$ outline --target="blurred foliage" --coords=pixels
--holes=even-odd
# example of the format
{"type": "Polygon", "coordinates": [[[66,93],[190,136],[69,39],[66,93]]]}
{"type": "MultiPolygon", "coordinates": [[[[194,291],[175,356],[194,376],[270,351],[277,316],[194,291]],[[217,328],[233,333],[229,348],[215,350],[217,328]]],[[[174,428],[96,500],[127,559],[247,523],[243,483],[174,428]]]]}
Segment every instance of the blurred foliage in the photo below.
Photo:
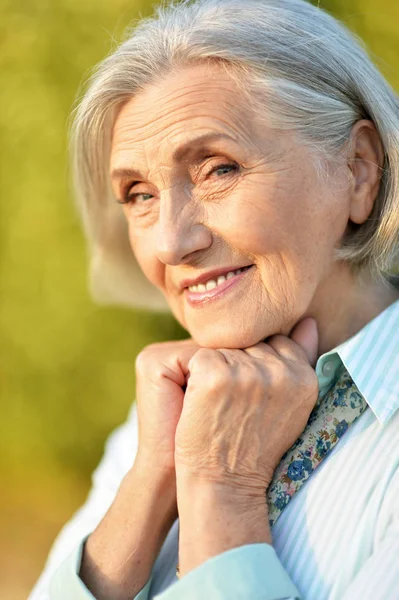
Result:
{"type": "MultiPolygon", "coordinates": [[[[1,185],[0,220],[0,382],[2,418],[0,424],[0,462],[2,469],[1,526],[4,532],[0,546],[0,597],[9,600],[24,599],[41,570],[51,542],[62,524],[83,501],[90,484],[89,475],[101,456],[105,439],[111,430],[124,419],[134,398],[134,359],[141,348],[152,342],[186,337],[187,333],[169,316],[94,305],[87,292],[85,243],[73,205],[68,184],[67,151],[67,120],[80,83],[89,70],[110,51],[131,21],[151,12],[151,3],[143,0],[47,0],[0,0],[0,175],[1,185]]],[[[366,41],[373,59],[394,86],[399,87],[399,42],[397,36],[399,5],[396,0],[324,0],[319,4],[340,18],[366,41]]]]}

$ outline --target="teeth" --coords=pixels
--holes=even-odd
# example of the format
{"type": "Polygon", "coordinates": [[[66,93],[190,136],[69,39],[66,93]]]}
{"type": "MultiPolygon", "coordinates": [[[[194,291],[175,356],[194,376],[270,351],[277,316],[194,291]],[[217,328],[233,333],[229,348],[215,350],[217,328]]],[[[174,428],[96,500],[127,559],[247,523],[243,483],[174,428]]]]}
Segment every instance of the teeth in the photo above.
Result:
{"type": "Polygon", "coordinates": [[[206,289],[209,290],[214,288],[218,285],[216,281],[212,280],[210,280],[204,285],[206,285],[206,289]]]}
{"type": "Polygon", "coordinates": [[[241,268],[234,271],[229,272],[225,275],[221,275],[215,280],[211,279],[204,283],[196,285],[189,286],[189,291],[193,292],[197,292],[201,293],[214,288],[221,284],[225,281],[230,279],[244,270],[245,269],[241,268]]]}

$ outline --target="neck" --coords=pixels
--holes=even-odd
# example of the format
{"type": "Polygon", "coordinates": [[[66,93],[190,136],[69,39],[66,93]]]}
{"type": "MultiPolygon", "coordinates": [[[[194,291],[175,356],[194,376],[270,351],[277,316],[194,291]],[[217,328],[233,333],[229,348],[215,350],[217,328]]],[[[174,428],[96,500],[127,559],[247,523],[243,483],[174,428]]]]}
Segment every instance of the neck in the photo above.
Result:
{"type": "Polygon", "coordinates": [[[316,319],[319,331],[319,340],[318,357],[350,338],[399,298],[399,289],[394,288],[387,283],[381,282],[371,278],[369,274],[360,274],[356,276],[352,273],[346,263],[336,263],[334,272],[320,285],[307,312],[304,316],[310,316],[316,319]]]}

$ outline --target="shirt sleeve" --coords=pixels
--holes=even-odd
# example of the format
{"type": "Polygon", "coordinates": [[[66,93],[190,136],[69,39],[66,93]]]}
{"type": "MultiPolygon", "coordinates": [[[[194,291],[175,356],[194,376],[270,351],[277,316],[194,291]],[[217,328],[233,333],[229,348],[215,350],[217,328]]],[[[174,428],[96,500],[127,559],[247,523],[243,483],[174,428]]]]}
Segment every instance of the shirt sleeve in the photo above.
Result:
{"type": "MultiPolygon", "coordinates": [[[[52,600],[50,594],[50,581],[57,570],[56,577],[65,576],[67,570],[58,570],[61,564],[66,560],[69,566],[77,561],[78,555],[80,560],[84,540],[97,526],[114,500],[122,480],[134,463],[138,448],[138,427],[136,402],[133,402],[126,422],[114,430],[107,439],[103,456],[99,464],[92,475],[92,486],[85,503],[72,517],[61,530],[51,548],[45,567],[30,594],[28,600],[52,600]]],[[[81,596],[92,600],[93,596],[86,590],[86,596],[81,596]]],[[[75,600],[78,596],[65,596],[61,597],[75,600]]],[[[70,585],[80,583],[76,581],[70,585]]],[[[77,575],[71,578],[78,579],[77,575]]],[[[84,588],[83,582],[79,580],[84,588]]]]}
{"type": "Polygon", "coordinates": [[[207,597],[216,600],[277,600],[301,600],[301,596],[280,561],[274,549],[270,544],[262,543],[257,543],[237,547],[209,559],[191,571],[159,595],[155,596],[155,600],[202,600],[207,597]]]}

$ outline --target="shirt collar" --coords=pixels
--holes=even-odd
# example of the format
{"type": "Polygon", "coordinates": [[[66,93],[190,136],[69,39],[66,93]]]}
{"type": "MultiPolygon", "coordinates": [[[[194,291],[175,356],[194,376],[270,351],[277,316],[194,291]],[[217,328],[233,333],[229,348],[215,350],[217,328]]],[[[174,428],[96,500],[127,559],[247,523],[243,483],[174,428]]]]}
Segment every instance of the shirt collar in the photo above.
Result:
{"type": "Polygon", "coordinates": [[[386,424],[399,407],[399,300],[397,300],[371,321],[352,337],[319,357],[315,369],[318,379],[321,396],[326,391],[332,382],[340,365],[344,365],[364,398],[381,424],[386,424]]]}

